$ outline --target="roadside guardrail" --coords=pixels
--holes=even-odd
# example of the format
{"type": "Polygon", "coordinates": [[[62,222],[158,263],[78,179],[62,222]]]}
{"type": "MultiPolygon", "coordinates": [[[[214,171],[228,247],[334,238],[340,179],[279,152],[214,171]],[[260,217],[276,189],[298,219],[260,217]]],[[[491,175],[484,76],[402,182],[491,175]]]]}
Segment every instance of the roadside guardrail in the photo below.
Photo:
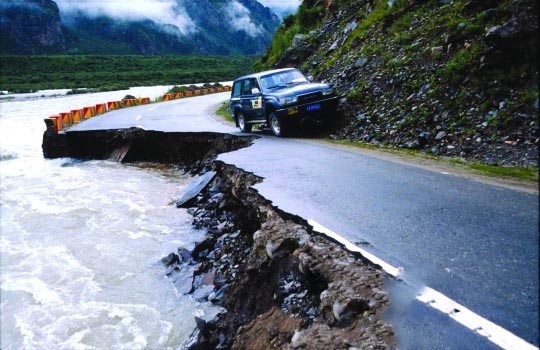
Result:
{"type": "Polygon", "coordinates": [[[124,99],[120,101],[111,101],[104,103],[97,104],[94,106],[88,106],[81,109],[74,109],[67,112],[63,112],[53,115],[44,120],[47,126],[52,122],[55,132],[57,133],[64,130],[72,125],[93,117],[107,113],[107,112],[122,108],[126,108],[141,105],[166,101],[177,99],[203,95],[228,91],[231,91],[231,86],[224,86],[220,87],[216,87],[191,90],[186,90],[181,92],[169,93],[164,94],[162,98],[158,98],[152,101],[149,97],[124,99]]]}

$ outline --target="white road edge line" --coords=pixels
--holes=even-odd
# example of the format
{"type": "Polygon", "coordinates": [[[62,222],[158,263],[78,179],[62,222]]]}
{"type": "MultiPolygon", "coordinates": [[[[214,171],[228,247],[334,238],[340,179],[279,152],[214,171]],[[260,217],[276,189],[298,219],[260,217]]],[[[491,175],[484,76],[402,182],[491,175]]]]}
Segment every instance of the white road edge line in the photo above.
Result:
{"type": "MultiPolygon", "coordinates": [[[[506,350],[539,350],[539,348],[529,343],[503,328],[473,312],[464,306],[447,297],[441,293],[431,288],[424,286],[416,297],[417,300],[424,303],[433,308],[442,312],[469,329],[488,339],[488,340],[506,350]]],[[[380,266],[388,274],[395,277],[401,273],[404,269],[394,267],[381,259],[359,247],[340,235],[334,232],[313,220],[309,219],[308,223],[312,226],[315,231],[322,233],[342,244],[346,249],[352,252],[357,252],[373,263],[380,266]]]]}
{"type": "Polygon", "coordinates": [[[141,119],[142,117],[142,115],[138,115],[135,119],[137,121],[141,119]]]}
{"type": "Polygon", "coordinates": [[[157,109],[159,107],[151,107],[153,108],[149,108],[148,111],[152,111],[157,109]]]}

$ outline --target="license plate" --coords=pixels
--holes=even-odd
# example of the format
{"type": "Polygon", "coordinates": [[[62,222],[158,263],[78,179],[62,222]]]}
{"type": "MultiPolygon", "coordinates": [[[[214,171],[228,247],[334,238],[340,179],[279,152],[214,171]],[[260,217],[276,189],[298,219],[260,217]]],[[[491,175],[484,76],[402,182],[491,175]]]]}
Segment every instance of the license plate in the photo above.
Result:
{"type": "Polygon", "coordinates": [[[313,111],[318,110],[322,107],[321,106],[318,102],[317,104],[314,104],[307,106],[306,110],[309,111],[313,111]]]}

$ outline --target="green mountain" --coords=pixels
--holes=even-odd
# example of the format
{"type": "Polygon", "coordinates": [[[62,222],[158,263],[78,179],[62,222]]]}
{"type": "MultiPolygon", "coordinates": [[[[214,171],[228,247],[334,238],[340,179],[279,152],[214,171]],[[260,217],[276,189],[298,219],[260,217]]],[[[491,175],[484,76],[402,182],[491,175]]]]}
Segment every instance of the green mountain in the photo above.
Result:
{"type": "Polygon", "coordinates": [[[0,54],[129,54],[152,55],[185,54],[238,54],[249,55],[262,53],[269,43],[279,23],[279,18],[269,9],[254,0],[208,0],[186,1],[180,0],[163,16],[173,18],[177,16],[189,19],[190,26],[189,31],[183,31],[165,20],[157,22],[155,17],[129,16],[130,8],[125,8],[125,16],[106,12],[98,15],[96,11],[90,12],[83,7],[66,8],[51,0],[8,0],[0,3],[0,54]]]}
{"type": "Polygon", "coordinates": [[[63,34],[63,30],[58,7],[54,1],[50,0],[5,0],[0,5],[0,42],[0,53],[27,54],[44,53],[53,52],[65,48],[65,40],[63,34]]]}

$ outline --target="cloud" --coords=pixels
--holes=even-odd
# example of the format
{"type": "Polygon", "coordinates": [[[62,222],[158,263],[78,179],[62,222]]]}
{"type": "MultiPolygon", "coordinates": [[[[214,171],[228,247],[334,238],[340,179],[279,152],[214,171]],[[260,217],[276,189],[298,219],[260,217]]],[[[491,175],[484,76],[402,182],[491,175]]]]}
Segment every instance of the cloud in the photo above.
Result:
{"type": "Polygon", "coordinates": [[[55,0],[59,8],[62,13],[68,13],[72,11],[81,11],[91,17],[104,16],[131,21],[144,20],[151,20],[159,24],[166,25],[172,25],[178,28],[181,33],[186,34],[196,30],[194,22],[185,14],[185,10],[174,0],[132,0],[128,1],[120,0],[55,0]]]}
{"type": "Polygon", "coordinates": [[[236,0],[232,0],[226,9],[227,14],[229,18],[230,23],[235,30],[240,31],[244,31],[253,38],[259,35],[264,32],[264,28],[260,25],[258,26],[253,22],[251,18],[251,14],[249,10],[236,0]]]}

